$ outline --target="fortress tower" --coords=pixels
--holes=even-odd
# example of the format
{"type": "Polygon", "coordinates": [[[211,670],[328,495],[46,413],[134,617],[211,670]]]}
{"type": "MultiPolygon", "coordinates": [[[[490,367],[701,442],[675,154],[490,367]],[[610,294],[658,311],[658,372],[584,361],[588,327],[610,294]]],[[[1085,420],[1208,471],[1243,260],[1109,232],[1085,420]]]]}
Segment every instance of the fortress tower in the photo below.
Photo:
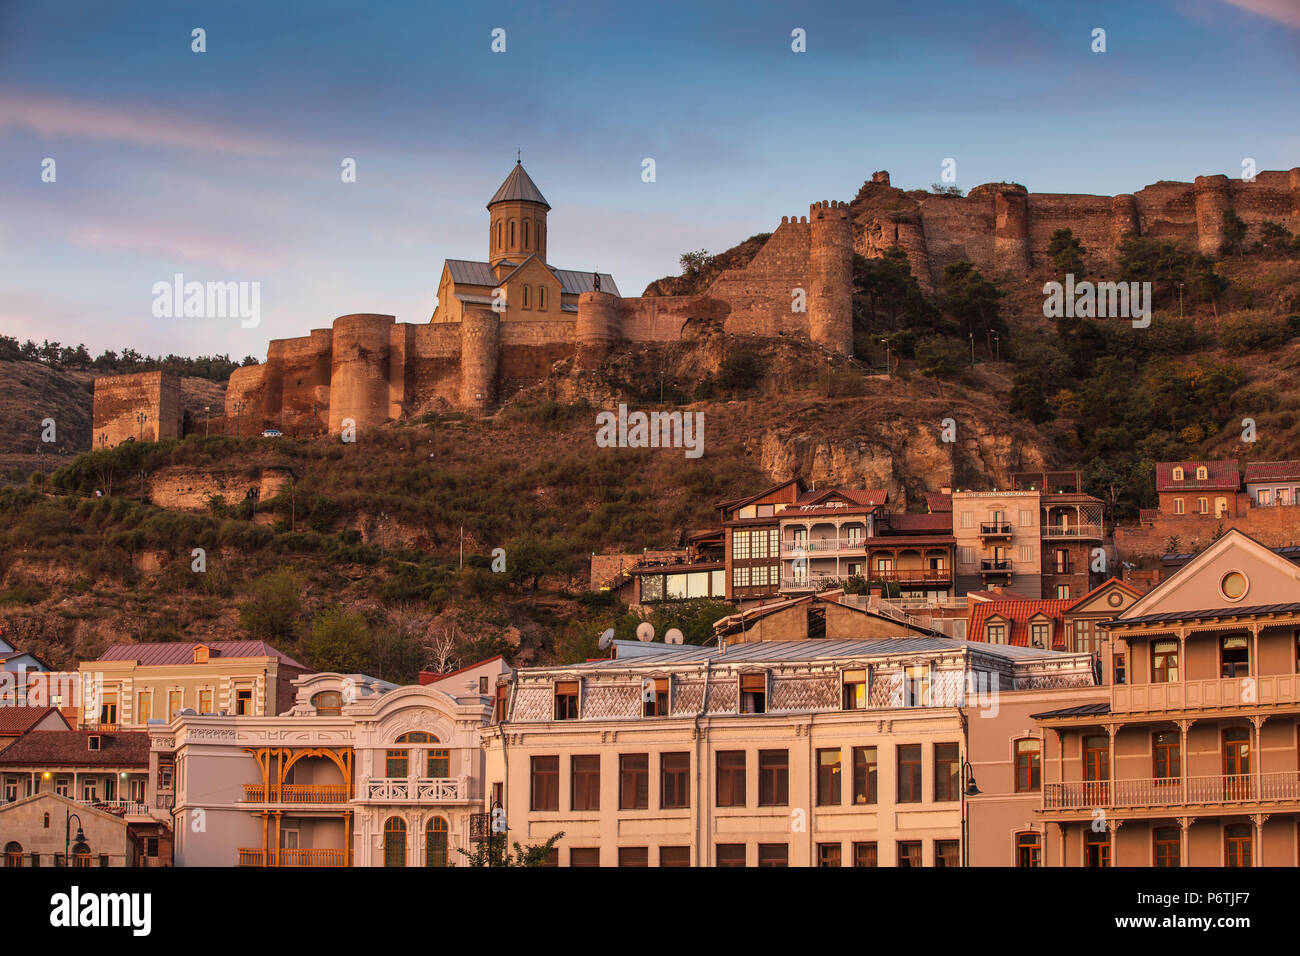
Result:
{"type": "Polygon", "coordinates": [[[1029,231],[1028,193],[1025,187],[1017,185],[1002,186],[995,194],[994,258],[996,271],[1025,274],[1031,270],[1029,231]]]}
{"type": "Polygon", "coordinates": [[[618,307],[621,298],[610,293],[601,291],[583,292],[579,297],[577,317],[575,323],[575,336],[577,348],[577,362],[579,367],[590,369],[600,364],[608,355],[613,345],[619,338],[620,325],[618,307]]]}
{"type": "Polygon", "coordinates": [[[486,206],[490,213],[489,262],[500,279],[504,263],[517,264],[534,253],[544,262],[546,261],[547,213],[551,207],[518,160],[515,166],[486,206]]]}
{"type": "Polygon", "coordinates": [[[1195,209],[1199,252],[1204,255],[1217,257],[1225,241],[1224,226],[1224,214],[1231,209],[1228,176],[1220,174],[1208,176],[1197,176],[1194,181],[1195,209]]]}
{"type": "Polygon", "coordinates": [[[852,288],[853,236],[848,204],[834,200],[811,204],[809,215],[810,230],[808,316],[809,338],[846,356],[853,356],[852,288]]]}
{"type": "Polygon", "coordinates": [[[1131,194],[1119,194],[1112,198],[1112,210],[1110,236],[1111,242],[1111,257],[1114,262],[1118,257],[1118,248],[1124,236],[1130,233],[1136,235],[1140,233],[1140,221],[1135,197],[1131,194]]]}
{"type": "Polygon", "coordinates": [[[489,307],[479,306],[466,309],[461,325],[460,386],[460,403],[462,407],[480,411],[490,408],[495,402],[500,355],[500,322],[498,314],[489,307]]]}
{"type": "Polygon", "coordinates": [[[391,315],[369,314],[354,314],[340,317],[333,324],[333,344],[330,383],[329,430],[331,434],[341,433],[345,419],[351,419],[358,430],[381,425],[389,416],[389,359],[391,330],[396,318],[391,315]]]}

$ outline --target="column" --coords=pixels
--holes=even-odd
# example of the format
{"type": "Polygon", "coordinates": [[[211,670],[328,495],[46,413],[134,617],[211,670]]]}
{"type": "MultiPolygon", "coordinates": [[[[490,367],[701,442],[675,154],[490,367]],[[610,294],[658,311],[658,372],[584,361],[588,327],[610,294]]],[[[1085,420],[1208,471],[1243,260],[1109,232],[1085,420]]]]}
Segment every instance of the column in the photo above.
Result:
{"type": "Polygon", "coordinates": [[[1188,782],[1190,766],[1189,754],[1187,749],[1188,731],[1192,723],[1192,720],[1181,720],[1177,722],[1180,731],[1179,764],[1181,803],[1186,804],[1188,800],[1188,782]]]}
{"type": "Polygon", "coordinates": [[[1267,814],[1258,813],[1252,815],[1252,842],[1251,863],[1252,867],[1259,867],[1263,865],[1262,858],[1263,840],[1263,823],[1269,818],[1267,814]]]}
{"type": "Polygon", "coordinates": [[[1180,829],[1180,852],[1179,863],[1180,867],[1185,867],[1189,865],[1189,830],[1194,818],[1186,817],[1179,817],[1178,821],[1180,829]]]}

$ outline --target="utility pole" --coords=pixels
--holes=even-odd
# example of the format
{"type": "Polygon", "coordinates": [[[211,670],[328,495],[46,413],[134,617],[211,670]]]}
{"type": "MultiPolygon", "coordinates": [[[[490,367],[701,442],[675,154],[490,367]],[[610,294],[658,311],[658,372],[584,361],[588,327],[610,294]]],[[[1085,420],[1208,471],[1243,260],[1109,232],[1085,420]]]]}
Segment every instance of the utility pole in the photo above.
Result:
{"type": "Polygon", "coordinates": [[[975,365],[975,356],[974,343],[973,332],[970,333],[971,360],[970,359],[971,368],[974,369],[975,365]]]}
{"type": "Polygon", "coordinates": [[[209,436],[210,417],[210,412],[211,410],[210,405],[205,407],[205,439],[209,436]]]}
{"type": "Polygon", "coordinates": [[[463,526],[461,526],[459,530],[459,552],[460,556],[459,561],[459,568],[463,570],[463,526]]]}

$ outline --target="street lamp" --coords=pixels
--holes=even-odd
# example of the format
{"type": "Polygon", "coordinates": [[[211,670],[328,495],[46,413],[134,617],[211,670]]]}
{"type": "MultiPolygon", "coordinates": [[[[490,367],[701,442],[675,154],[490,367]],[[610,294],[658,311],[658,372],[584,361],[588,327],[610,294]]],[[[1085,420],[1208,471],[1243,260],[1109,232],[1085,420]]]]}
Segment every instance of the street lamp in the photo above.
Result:
{"type": "Polygon", "coordinates": [[[85,836],[82,826],[82,822],[78,814],[68,811],[65,823],[65,845],[64,866],[66,867],[70,865],[69,853],[70,849],[70,820],[75,817],[78,821],[78,828],[76,836],[76,841],[80,844],[85,843],[85,836]]]}
{"type": "Polygon", "coordinates": [[[968,838],[969,824],[967,804],[967,798],[979,795],[981,792],[976,783],[971,765],[968,760],[963,759],[962,768],[961,807],[962,839],[962,867],[969,867],[969,855],[968,838]]]}
{"type": "Polygon", "coordinates": [[[147,421],[148,417],[146,413],[141,411],[136,414],[136,420],[138,424],[138,440],[142,440],[142,431],[144,422],[147,421]]]}

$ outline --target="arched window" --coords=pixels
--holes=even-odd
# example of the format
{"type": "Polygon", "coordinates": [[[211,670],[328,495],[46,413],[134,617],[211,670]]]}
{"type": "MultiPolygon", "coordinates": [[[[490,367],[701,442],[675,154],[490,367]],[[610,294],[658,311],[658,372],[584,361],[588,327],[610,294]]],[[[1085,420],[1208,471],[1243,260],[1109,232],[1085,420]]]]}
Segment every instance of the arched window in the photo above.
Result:
{"type": "Polygon", "coordinates": [[[436,736],[430,733],[415,731],[406,733],[397,738],[396,743],[437,743],[441,741],[436,736]]]}
{"type": "Polygon", "coordinates": [[[504,232],[503,234],[504,225],[502,221],[498,220],[496,234],[496,244],[498,249],[503,248],[503,242],[504,232]]]}
{"type": "Polygon", "coordinates": [[[1016,834],[1016,867],[1041,867],[1041,857],[1042,845],[1041,834],[1033,831],[1024,831],[1016,834]]]}
{"type": "Polygon", "coordinates": [[[84,867],[88,868],[92,866],[91,859],[91,850],[85,842],[76,844],[73,848],[72,855],[73,858],[72,867],[84,867]]]}
{"type": "Polygon", "coordinates": [[[1204,466],[1198,466],[1196,472],[1196,480],[1206,480],[1208,476],[1207,468],[1204,466]]]}
{"type": "Polygon", "coordinates": [[[530,299],[530,287],[527,285],[523,285],[522,307],[526,309],[530,308],[531,304],[530,299]]]}
{"type": "Polygon", "coordinates": [[[426,830],[426,867],[448,867],[448,823],[443,817],[435,817],[429,821],[426,830]]]}
{"type": "MultiPolygon", "coordinates": [[[[424,770],[426,778],[443,779],[450,777],[450,754],[449,749],[438,747],[429,747],[425,752],[424,770]]],[[[408,770],[408,752],[404,750],[389,750],[388,757],[390,770],[386,775],[390,777],[406,777],[408,770]]],[[[437,736],[429,732],[414,731],[401,735],[395,742],[399,744],[413,744],[436,745],[441,742],[437,736]]],[[[420,768],[419,755],[417,751],[415,767],[420,768]]]]}
{"type": "Polygon", "coordinates": [[[538,310],[546,310],[546,290],[545,286],[539,286],[538,293],[538,310]]]}
{"type": "Polygon", "coordinates": [[[1184,480],[1184,469],[1181,467],[1174,467],[1172,475],[1173,480],[1180,481],[1184,480]]]}
{"type": "Polygon", "coordinates": [[[391,817],[385,822],[384,833],[384,867],[404,867],[406,863],[406,825],[404,820],[399,817],[391,817]]]}
{"type": "Polygon", "coordinates": [[[23,853],[21,845],[17,842],[10,842],[6,844],[4,852],[6,867],[21,867],[23,864],[23,853]]]}
{"type": "Polygon", "coordinates": [[[1041,741],[1036,738],[1022,738],[1015,741],[1015,793],[1031,792],[1038,792],[1041,788],[1041,741]]]}
{"type": "Polygon", "coordinates": [[[43,827],[46,829],[50,828],[50,815],[48,812],[43,814],[43,827]]]}
{"type": "Polygon", "coordinates": [[[511,248],[515,248],[515,223],[512,219],[509,224],[509,243],[511,248]]]}
{"type": "Polygon", "coordinates": [[[316,694],[311,698],[311,702],[318,716],[341,716],[342,694],[337,691],[323,691],[316,694]]]}
{"type": "Polygon", "coordinates": [[[530,220],[523,220],[523,247],[526,251],[529,247],[530,237],[530,220]]]}

